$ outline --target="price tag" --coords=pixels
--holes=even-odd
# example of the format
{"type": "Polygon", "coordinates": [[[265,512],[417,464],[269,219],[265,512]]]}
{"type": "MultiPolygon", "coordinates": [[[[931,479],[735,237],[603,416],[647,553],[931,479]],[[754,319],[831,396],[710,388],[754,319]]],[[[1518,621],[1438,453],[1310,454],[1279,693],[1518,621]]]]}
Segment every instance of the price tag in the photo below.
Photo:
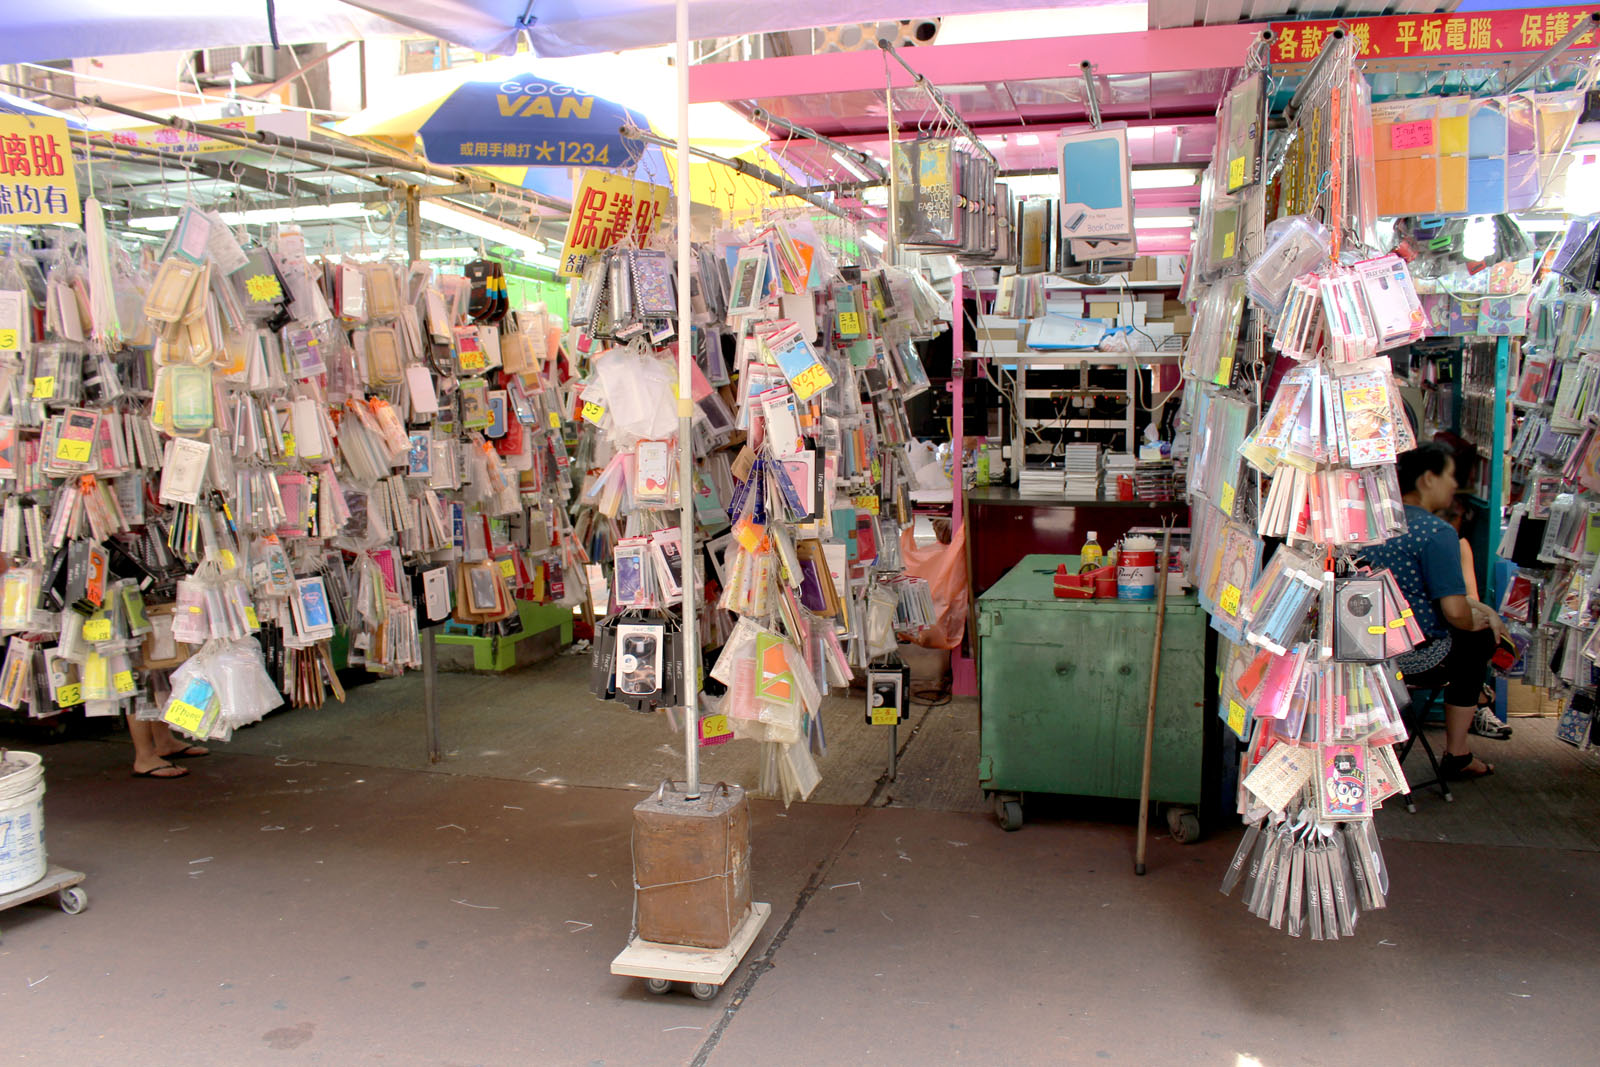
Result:
{"type": "Polygon", "coordinates": [[[721,744],[731,740],[733,736],[733,730],[726,715],[718,714],[707,716],[700,721],[700,744],[704,746],[721,744]]]}
{"type": "Polygon", "coordinates": [[[1390,126],[1390,144],[1394,151],[1433,147],[1434,142],[1434,125],[1432,120],[1424,119],[1390,126]]]}
{"type": "Polygon", "coordinates": [[[839,313],[839,334],[852,337],[857,336],[862,332],[860,314],[857,312],[852,311],[839,313]]]}
{"type": "Polygon", "coordinates": [[[166,402],[163,400],[156,400],[153,405],[151,417],[152,423],[159,427],[165,424],[166,420],[166,402]]]}
{"type": "Polygon", "coordinates": [[[508,579],[514,578],[516,573],[515,563],[512,559],[509,558],[498,561],[499,570],[501,575],[508,579]]]}
{"type": "Polygon", "coordinates": [[[1241,591],[1239,587],[1229,584],[1224,587],[1219,598],[1219,606],[1225,614],[1232,616],[1237,616],[1241,600],[1241,591]]]}
{"type": "Polygon", "coordinates": [[[819,363],[813,363],[802,370],[790,381],[797,400],[807,400],[821,390],[832,385],[832,379],[824,366],[819,363]]]}
{"type": "Polygon", "coordinates": [[[205,714],[204,710],[188,703],[179,700],[175,700],[170,703],[163,716],[164,721],[192,734],[198,733],[205,714]]]}
{"type": "Polygon", "coordinates": [[[296,453],[296,444],[294,434],[286,431],[283,435],[284,451],[286,457],[293,457],[296,453]]]}
{"type": "Polygon", "coordinates": [[[463,351],[459,353],[459,364],[462,370],[466,371],[483,370],[488,366],[485,354],[480,351],[463,351]]]}
{"type": "Polygon", "coordinates": [[[1235,252],[1236,237],[1235,233],[1229,232],[1224,235],[1223,242],[1222,259],[1229,259],[1233,257],[1235,252]]]}
{"type": "Polygon", "coordinates": [[[1367,628],[1369,634],[1376,635],[1385,635],[1388,629],[1383,625],[1372,625],[1367,628]]]}
{"type": "Polygon", "coordinates": [[[220,549],[218,555],[220,564],[224,569],[229,570],[235,569],[237,565],[237,560],[231,550],[225,549],[220,549]]]}
{"type": "MultiPolygon", "coordinates": [[[[33,388],[32,393],[33,399],[39,400],[50,399],[55,396],[56,388],[56,380],[54,376],[42,376],[33,378],[33,388]]],[[[4,344],[0,344],[0,349],[4,348],[4,344]]]]}
{"type": "Polygon", "coordinates": [[[259,621],[257,612],[253,605],[246,605],[244,611],[248,627],[252,630],[259,630],[259,621]]]}
{"type": "Polygon", "coordinates": [[[64,461],[82,463],[89,461],[92,450],[92,442],[83,440],[63,439],[58,440],[56,448],[56,457],[64,461]]]}
{"type": "Polygon", "coordinates": [[[852,497],[852,506],[858,510],[864,510],[875,516],[880,514],[880,498],[875,494],[863,494],[852,497]]]}
{"type": "Polygon", "coordinates": [[[1228,180],[1229,191],[1236,190],[1245,184],[1248,161],[1247,156],[1239,156],[1229,161],[1228,180]]]}
{"type": "Polygon", "coordinates": [[[582,419],[598,426],[605,413],[605,409],[602,405],[589,401],[584,401],[580,415],[582,419]]]}
{"type": "Polygon", "coordinates": [[[112,624],[109,618],[98,616],[85,622],[82,629],[84,639],[91,642],[100,642],[110,640],[112,635],[112,624]]]}
{"type": "Polygon", "coordinates": [[[80,683],[68,683],[57,688],[55,701],[58,707],[65,708],[81,704],[83,700],[80,683]]]}
{"type": "Polygon", "coordinates": [[[896,725],[899,721],[899,712],[897,708],[891,707],[883,707],[870,709],[871,725],[896,725]]]}
{"type": "Polygon", "coordinates": [[[25,295],[21,290],[0,290],[0,351],[14,352],[21,350],[25,295]]]}
{"type": "Polygon", "coordinates": [[[1236,494],[1236,488],[1234,485],[1225,483],[1222,490],[1219,505],[1224,512],[1231,515],[1233,510],[1236,494]]]}
{"type": "Polygon", "coordinates": [[[1230,700],[1228,706],[1227,725],[1234,733],[1242,738],[1245,736],[1245,728],[1247,713],[1245,707],[1236,700],[1230,700]]]}
{"type": "Polygon", "coordinates": [[[119,694],[130,694],[136,691],[137,687],[132,670],[123,670],[116,673],[113,678],[114,687],[119,694]]]}

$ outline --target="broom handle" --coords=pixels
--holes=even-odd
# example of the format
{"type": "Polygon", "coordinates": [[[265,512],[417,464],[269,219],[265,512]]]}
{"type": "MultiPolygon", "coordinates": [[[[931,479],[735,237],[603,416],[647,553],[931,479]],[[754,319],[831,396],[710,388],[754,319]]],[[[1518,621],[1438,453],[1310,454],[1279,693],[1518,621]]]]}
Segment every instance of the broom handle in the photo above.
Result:
{"type": "Polygon", "coordinates": [[[1165,526],[1160,554],[1157,561],[1157,608],[1144,738],[1139,815],[1137,830],[1135,873],[1141,876],[1146,872],[1146,846],[1153,750],[1153,737],[1164,629],[1165,606],[1167,597],[1171,526],[1165,526]]]}

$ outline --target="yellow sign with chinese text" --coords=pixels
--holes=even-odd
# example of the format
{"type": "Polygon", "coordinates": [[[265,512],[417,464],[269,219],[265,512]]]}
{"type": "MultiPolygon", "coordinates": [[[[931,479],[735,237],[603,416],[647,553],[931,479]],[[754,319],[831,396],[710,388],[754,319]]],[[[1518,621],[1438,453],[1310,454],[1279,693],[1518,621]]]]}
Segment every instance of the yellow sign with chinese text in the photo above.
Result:
{"type": "MultiPolygon", "coordinates": [[[[126,147],[184,155],[206,154],[243,151],[240,145],[211,137],[198,130],[175,130],[159,124],[101,131],[92,134],[96,140],[108,142],[112,147],[126,147]]],[[[233,116],[209,120],[204,124],[238,135],[256,132],[256,116],[233,116]]]]}
{"type": "Polygon", "coordinates": [[[79,199],[68,128],[65,119],[0,114],[0,224],[81,224],[82,205],[79,199]]]}
{"type": "Polygon", "coordinates": [[[575,193],[558,271],[563,276],[580,277],[594,253],[618,245],[644,247],[667,212],[671,192],[670,188],[632,180],[606,171],[587,170],[575,193]]]}

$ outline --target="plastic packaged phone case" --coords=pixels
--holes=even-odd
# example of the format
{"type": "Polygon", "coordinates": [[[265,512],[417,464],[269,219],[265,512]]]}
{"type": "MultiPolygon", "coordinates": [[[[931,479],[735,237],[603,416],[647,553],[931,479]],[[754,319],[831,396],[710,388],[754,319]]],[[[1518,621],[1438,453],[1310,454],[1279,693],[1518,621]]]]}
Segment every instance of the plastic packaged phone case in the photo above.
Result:
{"type": "Polygon", "coordinates": [[[176,323],[182,319],[190,303],[191,295],[203,273],[203,268],[195,263],[174,255],[163,262],[149,290],[144,309],[147,316],[158,321],[176,323]]]}
{"type": "Polygon", "coordinates": [[[368,380],[373,387],[384,388],[399,384],[402,378],[402,362],[398,332],[393,326],[376,326],[366,331],[366,348],[368,380]]]}
{"type": "Polygon", "coordinates": [[[211,372],[205,368],[190,366],[173,366],[165,369],[162,381],[167,393],[168,402],[166,408],[171,432],[183,436],[200,436],[214,425],[214,397],[211,372]]]}

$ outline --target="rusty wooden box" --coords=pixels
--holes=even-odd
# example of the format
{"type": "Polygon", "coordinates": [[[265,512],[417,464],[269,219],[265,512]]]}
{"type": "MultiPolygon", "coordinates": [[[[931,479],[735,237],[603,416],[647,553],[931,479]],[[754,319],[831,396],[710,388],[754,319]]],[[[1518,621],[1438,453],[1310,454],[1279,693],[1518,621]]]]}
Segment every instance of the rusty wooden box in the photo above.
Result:
{"type": "Polygon", "coordinates": [[[724,784],[703,788],[700,798],[686,798],[683,784],[667,782],[635,807],[632,839],[638,937],[651,942],[723,949],[750,908],[750,834],[749,807],[743,788],[724,784]]]}

